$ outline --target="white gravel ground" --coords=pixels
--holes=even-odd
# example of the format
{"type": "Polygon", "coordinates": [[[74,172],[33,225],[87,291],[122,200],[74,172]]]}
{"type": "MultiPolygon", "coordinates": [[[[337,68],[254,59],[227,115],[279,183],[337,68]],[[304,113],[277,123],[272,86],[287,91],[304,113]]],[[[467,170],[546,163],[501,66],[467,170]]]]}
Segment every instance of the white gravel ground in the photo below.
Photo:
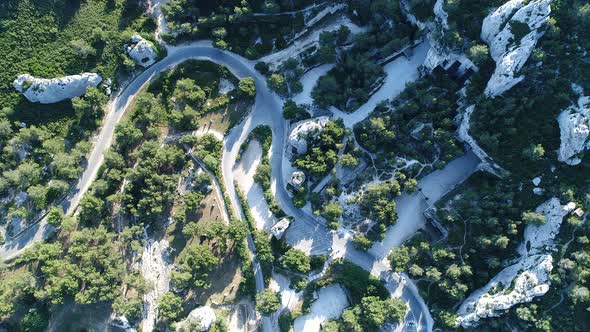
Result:
{"type": "Polygon", "coordinates": [[[265,199],[261,186],[254,182],[254,177],[257,168],[261,161],[262,150],[259,141],[252,140],[242,155],[241,159],[234,170],[235,178],[240,188],[246,195],[252,215],[256,222],[257,229],[262,229],[269,230],[277,220],[269,209],[268,205],[265,199]]]}
{"type": "Polygon", "coordinates": [[[377,92],[372,95],[368,101],[355,111],[351,113],[345,113],[333,107],[331,109],[335,118],[342,118],[346,127],[351,128],[357,123],[362,121],[372,112],[379,102],[397,97],[405,88],[406,84],[416,80],[419,74],[418,71],[419,66],[423,64],[430,47],[428,42],[424,41],[413,49],[413,54],[408,58],[402,56],[384,66],[384,70],[387,74],[383,86],[377,92]]]}
{"type": "Polygon", "coordinates": [[[320,289],[318,299],[312,304],[311,313],[297,318],[294,323],[294,332],[319,332],[321,323],[327,320],[338,318],[349,304],[344,290],[340,285],[336,284],[320,289]]]}

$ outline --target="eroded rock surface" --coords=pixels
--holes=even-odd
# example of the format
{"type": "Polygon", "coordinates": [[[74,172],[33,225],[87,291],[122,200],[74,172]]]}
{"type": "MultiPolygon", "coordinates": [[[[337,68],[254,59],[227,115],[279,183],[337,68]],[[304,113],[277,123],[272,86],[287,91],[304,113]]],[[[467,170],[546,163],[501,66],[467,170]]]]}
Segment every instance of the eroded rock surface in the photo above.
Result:
{"type": "Polygon", "coordinates": [[[569,165],[575,165],[579,164],[584,150],[590,148],[590,140],[588,139],[590,135],[590,97],[586,96],[580,96],[577,105],[572,105],[561,112],[557,119],[560,129],[560,147],[558,151],[558,160],[569,165]]]}
{"type": "Polygon", "coordinates": [[[305,154],[307,151],[307,139],[311,136],[319,135],[323,130],[329,121],[329,117],[324,116],[316,118],[301,121],[295,125],[289,136],[288,141],[290,145],[294,148],[294,152],[298,154],[305,154]]]}
{"type": "Polygon", "coordinates": [[[96,87],[100,84],[102,80],[101,76],[95,73],[84,73],[79,75],[74,75],[50,79],[36,78],[29,74],[25,74],[19,75],[13,83],[14,88],[21,93],[31,102],[35,102],[43,104],[49,104],[84,95],[89,87],[96,87]]]}
{"type": "Polygon", "coordinates": [[[562,206],[559,199],[554,197],[545,202],[537,207],[536,212],[545,215],[546,221],[543,225],[530,224],[525,228],[524,240],[518,250],[520,256],[515,263],[502,270],[483,287],[473,292],[459,307],[457,323],[465,328],[475,326],[481,318],[496,317],[517,304],[529,302],[534,298],[544,295],[550,287],[549,275],[553,267],[553,258],[548,252],[553,249],[553,241],[558,232],[564,217],[575,209],[575,204],[571,202],[562,206]]]}
{"type": "Polygon", "coordinates": [[[191,311],[189,315],[182,321],[176,324],[176,331],[182,332],[187,331],[207,331],[215,321],[216,317],[215,313],[211,307],[207,306],[203,306],[195,309],[191,311]]]}
{"type": "Polygon", "coordinates": [[[519,70],[523,67],[531,54],[537,42],[544,33],[543,28],[549,19],[551,0],[511,0],[485,18],[482,27],[481,39],[488,43],[491,57],[496,61],[496,70],[488,82],[485,92],[488,96],[493,97],[497,96],[508,90],[524,79],[524,75],[518,75],[519,70]],[[515,29],[522,30],[525,23],[528,28],[528,33],[521,37],[514,34],[515,29]]]}

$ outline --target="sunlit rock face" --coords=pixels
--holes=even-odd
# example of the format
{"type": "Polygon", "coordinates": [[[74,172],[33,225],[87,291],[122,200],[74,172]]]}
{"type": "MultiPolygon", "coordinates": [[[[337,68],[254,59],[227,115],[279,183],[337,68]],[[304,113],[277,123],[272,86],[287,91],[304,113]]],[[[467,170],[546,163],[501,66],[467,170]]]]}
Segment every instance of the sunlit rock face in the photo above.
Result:
{"type": "Polygon", "coordinates": [[[580,163],[584,150],[590,148],[590,142],[588,139],[590,135],[590,97],[586,96],[580,96],[577,104],[572,105],[561,112],[557,119],[560,129],[560,147],[558,151],[558,160],[569,165],[576,165],[580,163]]]}
{"type": "Polygon", "coordinates": [[[530,223],[525,229],[523,242],[518,249],[520,256],[515,263],[502,270],[483,287],[473,292],[461,305],[458,310],[457,324],[467,328],[477,325],[480,319],[490,317],[497,317],[515,305],[532,301],[536,297],[543,296],[549,290],[551,283],[549,279],[550,272],[553,268],[553,259],[549,252],[554,249],[554,239],[557,235],[564,217],[575,209],[576,205],[572,202],[562,205],[559,199],[554,197],[538,206],[535,211],[545,216],[545,223],[540,225],[530,223]]]}
{"type": "Polygon", "coordinates": [[[45,104],[49,104],[72,98],[81,96],[86,93],[88,87],[96,87],[100,84],[102,80],[101,76],[95,73],[85,73],[78,75],[74,75],[50,79],[36,78],[29,74],[25,74],[19,75],[13,83],[14,88],[25,96],[30,101],[45,104]]]}
{"type": "Polygon", "coordinates": [[[496,70],[488,82],[485,92],[489,97],[495,97],[505,92],[524,79],[524,75],[518,75],[518,71],[522,68],[530,56],[538,40],[544,33],[543,29],[548,21],[551,10],[550,5],[552,0],[511,0],[493,12],[485,18],[482,27],[481,37],[489,46],[491,56],[496,63],[496,70]],[[514,35],[513,30],[518,23],[528,25],[528,33],[521,37],[514,35]]]}

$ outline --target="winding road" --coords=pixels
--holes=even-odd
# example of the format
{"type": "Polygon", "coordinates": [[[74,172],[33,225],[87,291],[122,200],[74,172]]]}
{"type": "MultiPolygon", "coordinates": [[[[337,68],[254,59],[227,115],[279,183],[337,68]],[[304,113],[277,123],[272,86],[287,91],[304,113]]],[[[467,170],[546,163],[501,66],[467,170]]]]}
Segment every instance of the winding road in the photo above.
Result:
{"type": "MultiPolygon", "coordinates": [[[[402,299],[409,305],[408,318],[416,321],[420,331],[431,331],[433,324],[428,309],[414,285],[407,277],[392,273],[383,259],[368,252],[356,250],[352,245],[349,234],[343,233],[338,235],[328,230],[325,225],[294,206],[285,186],[285,180],[282,175],[283,154],[286,142],[288,125],[282,116],[282,100],[267,87],[265,78],[254,69],[254,62],[232,53],[214,48],[208,40],[168,48],[168,55],[136,77],[110,104],[101,129],[88,160],[88,165],[76,186],[73,194],[67,197],[62,205],[68,214],[72,214],[76,209],[82,197],[96,177],[103,160],[103,154],[111,146],[116,125],[121,119],[131,101],[156,75],[190,59],[208,60],[225,66],[238,78],[250,77],[254,79],[257,91],[255,107],[240,124],[234,127],[224,139],[224,149],[222,159],[223,181],[233,209],[240,215],[242,211],[234,185],[234,176],[233,169],[241,146],[253,128],[262,124],[272,127],[273,141],[271,148],[271,171],[272,187],[278,201],[286,213],[295,220],[287,234],[299,231],[307,234],[316,252],[326,252],[335,251],[344,252],[344,257],[385,281],[387,287],[393,295],[402,299]]],[[[48,237],[53,230],[43,219],[39,224],[26,231],[23,235],[0,248],[0,257],[4,260],[8,260],[18,255],[27,247],[48,237]]],[[[265,288],[260,267],[255,263],[256,283],[259,291],[265,288]]],[[[266,317],[263,321],[264,331],[272,331],[270,320],[266,317]]],[[[249,247],[253,251],[253,240],[248,238],[249,247]]]]}

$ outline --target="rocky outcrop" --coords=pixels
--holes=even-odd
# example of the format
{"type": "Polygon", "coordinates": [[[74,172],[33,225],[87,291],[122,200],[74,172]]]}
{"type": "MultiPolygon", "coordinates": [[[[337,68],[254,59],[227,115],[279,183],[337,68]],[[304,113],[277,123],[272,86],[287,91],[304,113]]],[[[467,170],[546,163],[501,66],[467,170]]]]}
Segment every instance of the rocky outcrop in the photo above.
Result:
{"type": "Polygon", "coordinates": [[[307,141],[309,137],[314,137],[320,134],[329,121],[329,118],[326,116],[301,121],[295,125],[288,138],[288,142],[291,147],[293,147],[295,153],[300,154],[305,154],[307,151],[307,141]]]}
{"type": "Polygon", "coordinates": [[[562,206],[558,198],[552,198],[537,207],[536,212],[545,215],[546,221],[543,225],[530,224],[525,228],[524,239],[518,250],[520,256],[515,264],[508,266],[499,273],[483,287],[473,292],[461,305],[457,313],[458,315],[457,324],[466,328],[474,326],[482,318],[499,316],[516,304],[530,302],[535,297],[543,296],[549,290],[550,284],[549,275],[553,267],[553,258],[548,252],[553,249],[553,239],[558,234],[560,226],[565,216],[575,209],[575,204],[571,202],[562,206]]]}
{"type": "Polygon", "coordinates": [[[153,44],[137,34],[132,36],[131,40],[132,44],[130,45],[125,45],[125,49],[127,54],[139,65],[144,67],[148,67],[157,61],[158,54],[153,44]]]}
{"type": "Polygon", "coordinates": [[[580,96],[577,105],[572,105],[561,112],[557,119],[560,129],[560,147],[558,151],[558,160],[569,165],[575,165],[579,164],[584,150],[590,148],[590,140],[588,139],[590,135],[590,97],[586,96],[580,96]]]}
{"type": "Polygon", "coordinates": [[[477,167],[483,170],[495,175],[502,178],[507,172],[501,166],[497,165],[489,155],[482,149],[474,138],[470,134],[470,120],[475,108],[475,105],[469,105],[460,115],[460,124],[457,133],[459,139],[470,147],[475,154],[481,161],[480,165],[477,167]]]}
{"type": "Polygon", "coordinates": [[[95,73],[84,73],[80,75],[74,75],[50,79],[36,78],[28,74],[19,75],[13,83],[14,88],[21,93],[31,102],[35,102],[43,104],[49,104],[84,95],[89,87],[96,87],[100,84],[102,80],[101,76],[95,73]]]}
{"type": "Polygon", "coordinates": [[[548,20],[551,10],[550,5],[552,0],[511,0],[486,17],[483,22],[481,36],[482,40],[488,43],[491,57],[496,61],[496,70],[488,82],[485,92],[488,96],[493,97],[497,96],[508,90],[524,79],[524,75],[518,76],[518,72],[525,64],[532,52],[538,40],[544,33],[543,28],[548,20]],[[528,33],[522,37],[513,35],[513,25],[525,23],[528,27],[528,33]]]}
{"type": "Polygon", "coordinates": [[[458,323],[466,328],[476,325],[479,320],[483,318],[500,316],[503,311],[507,310],[516,304],[529,302],[535,297],[544,295],[550,288],[549,274],[553,267],[552,255],[534,255],[521,260],[518,263],[506,268],[496,275],[487,285],[473,293],[470,297],[463,302],[458,311],[458,323]]]}
{"type": "Polygon", "coordinates": [[[524,232],[524,241],[519,247],[518,251],[521,256],[525,256],[534,254],[543,253],[553,249],[553,240],[557,235],[564,217],[574,210],[576,208],[576,204],[572,202],[562,206],[559,199],[554,197],[540,205],[536,208],[535,212],[544,215],[546,220],[544,224],[539,225],[533,224],[527,225],[524,232]]]}
{"type": "Polygon", "coordinates": [[[211,307],[207,306],[203,306],[195,309],[191,311],[189,315],[182,321],[176,324],[176,332],[182,332],[207,331],[215,321],[216,317],[215,313],[211,307]]]}

